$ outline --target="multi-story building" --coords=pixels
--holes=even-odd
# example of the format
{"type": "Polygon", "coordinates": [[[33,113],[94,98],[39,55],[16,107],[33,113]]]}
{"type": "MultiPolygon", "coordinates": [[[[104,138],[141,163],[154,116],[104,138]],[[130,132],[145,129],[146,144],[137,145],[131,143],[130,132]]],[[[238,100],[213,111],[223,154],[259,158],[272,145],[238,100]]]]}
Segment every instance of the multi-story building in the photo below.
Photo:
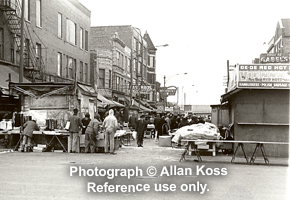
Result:
{"type": "MultiPolygon", "coordinates": [[[[275,35],[273,36],[268,44],[269,46],[267,50],[267,53],[274,53],[278,54],[279,53],[281,54],[290,53],[290,19],[282,19],[278,21],[276,26],[275,35]]],[[[275,61],[277,62],[281,61],[279,60],[280,61],[275,61]]]]}
{"type": "MultiPolygon", "coordinates": [[[[142,36],[141,31],[137,28],[127,25],[129,26],[105,26],[91,27],[91,36],[90,40],[92,49],[108,49],[112,51],[112,58],[113,62],[112,73],[112,99],[116,100],[120,102],[125,101],[129,104],[132,96],[137,100],[141,100],[141,93],[142,94],[146,93],[146,96],[142,95],[142,97],[148,98],[149,93],[144,90],[142,90],[142,86],[148,86],[147,75],[147,63],[148,51],[147,44],[146,40],[142,36]],[[134,85],[133,86],[132,92],[130,85],[134,85]]],[[[110,72],[104,71],[105,75],[110,72]]],[[[108,78],[111,76],[105,76],[108,78]]]]}
{"type": "MultiPolygon", "coordinates": [[[[90,19],[91,12],[77,0],[52,0],[48,1],[42,0],[24,0],[24,9],[21,8],[21,0],[2,0],[0,3],[0,61],[3,69],[8,67],[19,73],[21,38],[21,10],[24,10],[24,27],[23,36],[24,46],[23,59],[24,77],[32,82],[68,82],[73,83],[77,82],[86,86],[90,86],[90,49],[89,42],[91,18],[90,19]]],[[[12,82],[18,82],[18,80],[12,80],[12,82]]]]}
{"type": "Polygon", "coordinates": [[[148,33],[147,32],[144,34],[144,38],[146,41],[148,46],[148,50],[147,67],[147,82],[151,85],[153,89],[150,93],[148,98],[150,102],[152,102],[151,106],[152,104],[155,108],[156,106],[157,99],[157,95],[156,76],[156,53],[157,49],[154,45],[148,33]]]}

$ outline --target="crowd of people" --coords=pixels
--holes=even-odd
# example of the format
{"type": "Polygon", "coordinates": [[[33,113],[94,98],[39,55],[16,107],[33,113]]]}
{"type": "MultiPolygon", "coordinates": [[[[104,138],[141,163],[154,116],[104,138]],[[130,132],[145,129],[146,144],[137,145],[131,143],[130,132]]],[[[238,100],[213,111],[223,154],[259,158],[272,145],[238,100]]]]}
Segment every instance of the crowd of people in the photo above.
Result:
{"type": "MultiPolygon", "coordinates": [[[[111,109],[106,112],[102,121],[99,114],[95,112],[93,119],[90,118],[90,114],[87,112],[82,120],[78,114],[78,109],[73,109],[73,115],[69,119],[69,129],[68,127],[70,141],[69,146],[71,147],[70,153],[74,153],[78,152],[78,142],[81,134],[85,134],[85,153],[95,153],[97,149],[97,140],[99,140],[99,133],[103,131],[105,137],[104,153],[116,154],[114,151],[114,138],[116,131],[122,129],[124,122],[120,116],[120,113],[116,110],[111,109]]],[[[152,135],[155,136],[155,141],[158,142],[160,136],[169,135],[170,131],[173,132],[179,128],[192,124],[203,123],[210,120],[209,119],[198,116],[194,114],[190,115],[167,113],[158,114],[140,114],[135,111],[129,117],[127,125],[133,131],[137,132],[136,138],[137,146],[139,147],[143,147],[144,134],[147,130],[148,124],[154,125],[154,130],[152,135]]],[[[23,141],[21,144],[21,150],[23,153],[25,148],[32,152],[31,144],[32,134],[34,130],[40,130],[35,120],[31,120],[24,124],[23,141]]]]}

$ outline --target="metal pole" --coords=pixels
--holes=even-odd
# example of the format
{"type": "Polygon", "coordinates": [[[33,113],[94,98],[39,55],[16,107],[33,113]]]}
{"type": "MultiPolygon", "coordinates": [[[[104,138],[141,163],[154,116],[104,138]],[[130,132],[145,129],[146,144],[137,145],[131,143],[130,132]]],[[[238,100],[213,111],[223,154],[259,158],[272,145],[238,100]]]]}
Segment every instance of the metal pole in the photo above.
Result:
{"type": "Polygon", "coordinates": [[[133,52],[132,54],[133,50],[131,48],[131,52],[130,67],[130,80],[131,84],[130,91],[130,106],[132,106],[132,102],[133,88],[133,52]]]}
{"type": "Polygon", "coordinates": [[[24,44],[24,12],[25,4],[25,0],[22,0],[21,15],[21,38],[19,39],[21,39],[20,43],[21,41],[20,50],[20,60],[19,77],[19,83],[22,83],[23,82],[23,78],[24,70],[23,62],[24,58],[23,60],[24,44]]]}

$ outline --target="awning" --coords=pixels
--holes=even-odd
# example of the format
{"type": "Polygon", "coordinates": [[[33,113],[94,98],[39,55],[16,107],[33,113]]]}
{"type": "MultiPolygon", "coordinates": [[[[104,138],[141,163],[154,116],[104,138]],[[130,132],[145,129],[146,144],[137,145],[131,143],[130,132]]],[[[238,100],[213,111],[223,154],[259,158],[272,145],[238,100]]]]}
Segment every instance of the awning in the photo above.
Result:
{"type": "MultiPolygon", "coordinates": [[[[140,108],[142,111],[151,112],[152,110],[148,108],[147,108],[140,103],[140,108]]],[[[139,107],[139,103],[134,100],[133,103],[133,105],[137,106],[138,107],[139,107]]]]}
{"type": "Polygon", "coordinates": [[[110,100],[106,98],[102,95],[98,93],[97,97],[100,102],[100,103],[102,106],[103,107],[107,106],[114,107],[125,107],[124,105],[119,103],[115,101],[110,100]]]}
{"type": "MultiPolygon", "coordinates": [[[[8,66],[6,65],[0,64],[1,71],[0,76],[0,87],[7,90],[9,89],[9,85],[8,87],[9,82],[14,82],[18,83],[19,81],[19,73],[18,73],[12,69],[8,66]],[[9,81],[9,73],[11,78],[9,81]]],[[[24,78],[23,79],[23,83],[29,83],[31,82],[24,78]]]]}
{"type": "Polygon", "coordinates": [[[78,84],[78,87],[81,88],[81,92],[87,95],[96,96],[97,96],[97,93],[93,87],[84,85],[82,84],[78,84]]]}

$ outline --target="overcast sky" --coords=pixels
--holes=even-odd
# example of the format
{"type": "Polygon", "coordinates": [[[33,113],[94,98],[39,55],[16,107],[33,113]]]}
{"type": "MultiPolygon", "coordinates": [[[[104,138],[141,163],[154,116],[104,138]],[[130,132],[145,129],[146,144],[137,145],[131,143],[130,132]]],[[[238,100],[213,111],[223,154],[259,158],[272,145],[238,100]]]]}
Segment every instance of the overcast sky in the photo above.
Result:
{"type": "MultiPolygon", "coordinates": [[[[268,43],[274,35],[277,22],[282,18],[289,18],[290,10],[290,0],[263,0],[245,0],[241,1],[227,0],[210,0],[206,1],[198,0],[148,0],[144,1],[134,0],[107,0],[103,1],[87,0],[81,0],[79,1],[91,11],[91,26],[130,25],[137,27],[142,30],[142,35],[147,31],[155,46],[169,44],[169,47],[159,47],[157,51],[156,62],[156,67],[157,80],[163,85],[164,75],[172,78],[166,82],[166,86],[174,85],[180,87],[179,103],[199,105],[205,105],[220,104],[220,95],[224,94],[223,77],[227,75],[226,68],[228,59],[231,65],[238,64],[251,64],[254,58],[259,58],[260,54],[266,52],[268,46],[263,44],[268,43]],[[186,75],[180,75],[172,77],[172,75],[185,73],[189,73],[186,75]],[[184,93],[186,93],[186,98],[184,99],[184,93]]],[[[168,98],[169,101],[177,101],[177,96],[168,98]]]]}

